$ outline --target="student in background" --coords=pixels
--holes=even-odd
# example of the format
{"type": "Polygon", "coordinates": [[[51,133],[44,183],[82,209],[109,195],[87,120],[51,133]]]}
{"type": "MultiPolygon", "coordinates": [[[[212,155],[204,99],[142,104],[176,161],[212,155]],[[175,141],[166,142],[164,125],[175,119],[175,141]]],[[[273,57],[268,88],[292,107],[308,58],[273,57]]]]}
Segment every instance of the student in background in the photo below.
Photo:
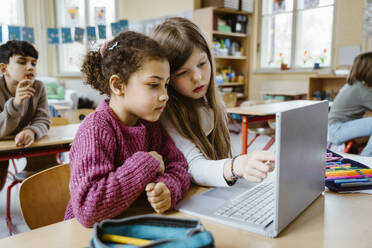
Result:
{"type": "Polygon", "coordinates": [[[161,121],[173,139],[177,146],[184,153],[189,165],[189,172],[193,181],[198,184],[209,186],[226,186],[234,184],[237,178],[244,178],[250,181],[259,182],[266,178],[268,172],[273,169],[274,153],[267,151],[260,151],[238,156],[231,159],[231,151],[230,138],[227,125],[227,116],[220,96],[216,89],[215,82],[214,60],[207,42],[197,25],[186,19],[177,17],[167,19],[154,30],[153,36],[166,51],[170,65],[171,80],[168,92],[170,97],[165,112],[162,117],[161,121]]]}
{"type": "Polygon", "coordinates": [[[372,110],[372,52],[367,52],[358,55],[354,60],[350,73],[347,79],[347,83],[343,87],[337,95],[331,107],[329,115],[329,119],[328,138],[331,143],[338,145],[354,138],[369,136],[369,140],[366,146],[360,154],[364,156],[372,156],[372,117],[362,118],[367,110],[372,110]]]}
{"type": "MultiPolygon", "coordinates": [[[[29,147],[34,141],[46,135],[50,126],[50,122],[46,92],[43,83],[35,79],[36,75],[36,67],[38,56],[38,52],[32,45],[25,41],[20,41],[12,40],[0,46],[0,68],[2,75],[0,78],[0,139],[5,139],[14,138],[15,144],[22,147],[29,147]]],[[[9,161],[0,161],[0,191],[6,182],[9,161]]],[[[33,171],[32,165],[28,161],[25,171],[33,171]]]]}
{"type": "Polygon", "coordinates": [[[161,213],[173,207],[186,193],[190,184],[190,178],[187,172],[187,162],[166,132],[157,121],[165,107],[168,99],[167,90],[169,79],[169,63],[162,49],[153,39],[141,34],[129,31],[120,33],[112,40],[107,42],[97,51],[90,51],[86,56],[81,69],[85,76],[85,82],[102,94],[106,94],[110,97],[103,101],[95,111],[86,117],[79,128],[70,151],[70,169],[71,173],[70,186],[71,198],[66,210],[65,219],[76,217],[83,226],[91,227],[95,223],[107,218],[112,218],[118,216],[131,206],[140,195],[145,192],[148,200],[155,211],[161,213]]]}

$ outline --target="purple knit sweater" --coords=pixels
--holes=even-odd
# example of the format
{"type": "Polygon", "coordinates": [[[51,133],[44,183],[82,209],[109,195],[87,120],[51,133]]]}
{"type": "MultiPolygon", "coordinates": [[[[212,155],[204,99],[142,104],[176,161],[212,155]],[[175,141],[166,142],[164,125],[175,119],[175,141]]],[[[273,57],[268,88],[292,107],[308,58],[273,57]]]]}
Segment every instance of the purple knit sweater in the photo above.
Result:
{"type": "Polygon", "coordinates": [[[148,183],[153,182],[163,182],[171,192],[171,204],[172,208],[184,196],[190,185],[190,178],[187,171],[187,163],[181,152],[177,149],[172,140],[158,122],[151,123],[140,119],[137,126],[126,126],[120,122],[108,104],[108,100],[104,100],[100,105],[97,110],[86,117],[79,128],[70,151],[70,170],[71,176],[69,188],[71,197],[65,213],[65,219],[76,217],[80,223],[87,227],[91,227],[95,223],[104,219],[116,217],[128,208],[141,194],[148,183]],[[150,155],[148,151],[157,151],[163,158],[165,166],[165,174],[158,174],[159,162],[150,155]]]}

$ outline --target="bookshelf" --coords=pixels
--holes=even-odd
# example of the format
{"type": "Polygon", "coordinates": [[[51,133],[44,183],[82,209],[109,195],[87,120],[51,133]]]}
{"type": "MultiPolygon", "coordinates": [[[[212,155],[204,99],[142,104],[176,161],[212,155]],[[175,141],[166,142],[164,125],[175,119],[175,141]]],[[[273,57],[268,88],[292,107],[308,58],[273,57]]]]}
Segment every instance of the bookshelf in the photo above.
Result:
{"type": "Polygon", "coordinates": [[[240,79],[238,83],[237,80],[233,79],[229,82],[225,80],[224,83],[219,83],[217,84],[220,90],[224,92],[230,87],[233,92],[237,92],[237,98],[240,100],[246,100],[248,95],[249,60],[250,40],[251,37],[248,32],[250,28],[252,19],[251,20],[252,13],[223,8],[211,7],[199,9],[193,11],[193,20],[205,33],[209,39],[210,44],[216,44],[217,41],[228,39],[231,43],[233,42],[240,45],[239,52],[233,52],[227,55],[216,54],[216,49],[214,46],[213,50],[217,72],[218,76],[220,69],[228,68],[233,70],[236,76],[240,75],[240,79]],[[238,15],[246,16],[247,21],[245,31],[245,33],[241,32],[229,32],[218,30],[217,20],[218,18],[225,19],[233,19],[238,17],[238,15]]]}

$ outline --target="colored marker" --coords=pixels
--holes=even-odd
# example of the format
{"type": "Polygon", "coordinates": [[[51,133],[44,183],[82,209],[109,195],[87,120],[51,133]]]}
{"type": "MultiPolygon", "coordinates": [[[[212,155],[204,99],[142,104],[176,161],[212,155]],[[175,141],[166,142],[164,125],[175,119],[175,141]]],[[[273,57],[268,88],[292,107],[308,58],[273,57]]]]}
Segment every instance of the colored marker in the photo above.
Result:
{"type": "Polygon", "coordinates": [[[334,161],[336,162],[326,162],[326,165],[339,165],[343,162],[339,161],[334,161]]]}
{"type": "Polygon", "coordinates": [[[330,169],[326,168],[327,173],[329,171],[347,171],[352,170],[359,169],[359,167],[350,167],[348,168],[332,168],[330,169]]]}
{"type": "Polygon", "coordinates": [[[341,183],[340,186],[343,187],[350,187],[365,186],[372,185],[372,182],[359,182],[354,183],[341,183]]]}
{"type": "Polygon", "coordinates": [[[346,168],[351,167],[351,164],[339,164],[337,165],[327,165],[326,168],[335,168],[333,167],[339,168],[348,167],[346,168]]]}
{"type": "Polygon", "coordinates": [[[326,162],[335,161],[337,161],[343,158],[339,157],[327,157],[326,160],[326,162]]]}
{"type": "Polygon", "coordinates": [[[360,175],[359,171],[365,174],[372,174],[372,169],[359,169],[357,170],[353,170],[337,171],[332,171],[326,172],[326,176],[347,176],[356,175],[360,175]]]}
{"type": "Polygon", "coordinates": [[[362,178],[360,179],[338,179],[334,180],[334,183],[338,184],[345,183],[349,183],[364,182],[370,182],[370,180],[366,178],[362,178]]]}
{"type": "MultiPolygon", "coordinates": [[[[327,182],[331,182],[338,179],[357,179],[366,178],[361,175],[357,175],[359,176],[340,176],[332,177],[328,177],[324,180],[327,182]]],[[[368,176],[368,178],[372,178],[372,174],[371,176],[368,176]]]]}
{"type": "Polygon", "coordinates": [[[149,240],[142,239],[124,236],[111,234],[103,234],[101,238],[102,238],[103,241],[116,243],[133,245],[138,246],[146,245],[151,243],[151,241],[149,240]]]}

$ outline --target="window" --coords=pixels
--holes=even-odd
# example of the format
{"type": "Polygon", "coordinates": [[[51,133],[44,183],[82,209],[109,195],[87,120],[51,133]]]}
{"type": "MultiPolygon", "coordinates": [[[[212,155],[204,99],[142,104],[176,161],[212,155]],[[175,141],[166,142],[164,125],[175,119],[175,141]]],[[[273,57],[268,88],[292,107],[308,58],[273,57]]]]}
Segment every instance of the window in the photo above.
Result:
{"type": "Polygon", "coordinates": [[[310,68],[314,66],[314,63],[318,63],[323,67],[327,67],[331,65],[331,53],[333,22],[334,0],[263,0],[262,10],[261,45],[261,68],[279,68],[282,62],[293,68],[310,68]]]}
{"type": "Polygon", "coordinates": [[[2,25],[3,37],[3,42],[6,42],[8,39],[8,27],[7,25],[23,25],[25,24],[24,11],[24,7],[23,0],[4,0],[0,3],[2,3],[2,7],[0,9],[0,23],[5,24],[7,24],[6,25],[2,25]]]}
{"type": "Polygon", "coordinates": [[[83,43],[73,41],[73,43],[60,43],[58,46],[58,61],[59,73],[76,73],[80,72],[82,60],[88,49],[105,41],[98,39],[98,25],[106,25],[107,40],[111,38],[111,31],[110,24],[115,21],[115,0],[57,0],[57,24],[59,28],[63,27],[67,27],[71,28],[72,40],[74,37],[74,33],[75,27],[83,28],[85,37],[83,43]],[[88,26],[96,27],[97,42],[87,41],[86,28],[88,26]]]}

